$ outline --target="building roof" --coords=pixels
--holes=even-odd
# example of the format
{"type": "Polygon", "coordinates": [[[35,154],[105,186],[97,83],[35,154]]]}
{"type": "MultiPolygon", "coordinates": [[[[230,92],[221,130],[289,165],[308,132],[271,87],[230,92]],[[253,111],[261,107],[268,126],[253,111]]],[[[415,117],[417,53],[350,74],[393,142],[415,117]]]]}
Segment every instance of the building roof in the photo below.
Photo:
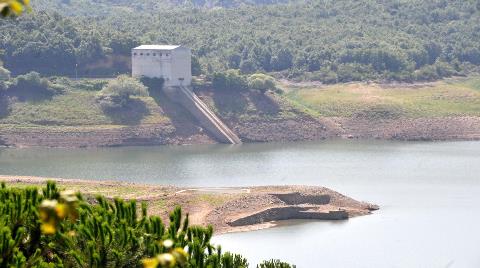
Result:
{"type": "Polygon", "coordinates": [[[137,47],[133,48],[135,49],[138,49],[143,50],[141,49],[150,50],[173,50],[181,46],[179,45],[142,45],[137,47]]]}

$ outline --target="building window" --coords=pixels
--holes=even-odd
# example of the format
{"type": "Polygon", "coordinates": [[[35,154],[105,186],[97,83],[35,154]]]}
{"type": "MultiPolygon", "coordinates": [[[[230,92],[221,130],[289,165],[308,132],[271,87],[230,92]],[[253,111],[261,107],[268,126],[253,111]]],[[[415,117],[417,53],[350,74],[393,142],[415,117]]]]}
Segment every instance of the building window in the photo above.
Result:
{"type": "Polygon", "coordinates": [[[169,55],[167,52],[166,54],[167,58],[169,55]]]}
{"type": "Polygon", "coordinates": [[[143,53],[140,53],[140,56],[143,56],[143,53]]]}
{"type": "Polygon", "coordinates": [[[146,56],[149,56],[150,54],[151,53],[147,53],[146,56]]]}
{"type": "Polygon", "coordinates": [[[156,56],[156,53],[153,53],[153,56],[156,56]]]}
{"type": "Polygon", "coordinates": [[[133,53],[134,56],[138,55],[136,54],[138,53],[133,53]]]}
{"type": "Polygon", "coordinates": [[[160,53],[159,55],[161,58],[162,54],[162,53],[160,53]]]}

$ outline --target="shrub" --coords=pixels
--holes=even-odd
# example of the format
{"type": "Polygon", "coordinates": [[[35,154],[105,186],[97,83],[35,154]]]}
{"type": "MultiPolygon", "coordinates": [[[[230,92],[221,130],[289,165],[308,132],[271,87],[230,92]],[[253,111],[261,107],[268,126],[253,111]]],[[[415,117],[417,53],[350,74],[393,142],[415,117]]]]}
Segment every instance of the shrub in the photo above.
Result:
{"type": "Polygon", "coordinates": [[[82,79],[80,80],[72,81],[71,83],[74,88],[77,89],[89,91],[99,91],[105,87],[108,82],[107,80],[101,79],[82,79]]]}
{"type": "Polygon", "coordinates": [[[35,72],[30,72],[26,74],[18,76],[14,79],[9,87],[9,91],[16,95],[27,99],[31,98],[33,99],[47,97],[51,96],[58,93],[61,93],[61,89],[54,87],[52,85],[46,78],[42,78],[39,73],[35,72]]]}
{"type": "Polygon", "coordinates": [[[240,74],[239,70],[238,70],[231,69],[224,72],[217,72],[213,74],[212,81],[212,86],[217,90],[243,90],[247,89],[248,86],[246,78],[242,75],[240,74]]]}
{"type": "Polygon", "coordinates": [[[457,71],[448,63],[444,61],[441,61],[437,60],[435,64],[435,68],[437,73],[439,77],[450,77],[453,75],[457,74],[457,71]]]}
{"type": "Polygon", "coordinates": [[[255,89],[260,91],[264,93],[268,90],[275,90],[276,88],[275,82],[274,78],[270,76],[265,74],[258,73],[252,75],[248,77],[247,81],[248,83],[248,87],[251,89],[255,89]]]}
{"type": "Polygon", "coordinates": [[[439,78],[437,71],[434,65],[426,65],[422,67],[414,72],[415,81],[416,80],[424,80],[431,81],[435,80],[439,78]]]}
{"type": "MultiPolygon", "coordinates": [[[[220,247],[215,247],[209,242],[214,232],[211,227],[190,226],[188,214],[183,218],[181,209],[177,207],[170,215],[169,225],[165,226],[160,218],[155,216],[148,216],[146,204],[141,203],[141,211],[138,210],[136,201],[125,201],[118,199],[110,201],[99,195],[92,204],[86,201],[81,194],[68,191],[61,191],[50,181],[41,192],[33,187],[23,189],[9,188],[3,182],[0,188],[0,252],[0,267],[140,267],[143,263],[143,267],[203,267],[222,268],[233,267],[244,268],[248,267],[248,261],[239,255],[222,252],[220,247]]],[[[260,267],[289,267],[291,266],[262,266],[260,267]]]]}
{"type": "Polygon", "coordinates": [[[140,79],[141,83],[147,87],[149,91],[156,90],[161,90],[163,87],[164,83],[164,79],[162,78],[152,78],[144,76],[143,75],[140,79]]]}
{"type": "Polygon", "coordinates": [[[102,90],[98,92],[96,97],[98,101],[103,108],[121,108],[127,105],[130,100],[130,96],[148,96],[148,92],[146,87],[136,79],[125,75],[121,75],[115,79],[108,82],[108,83],[102,90]]]}
{"type": "Polygon", "coordinates": [[[200,63],[197,57],[192,55],[191,60],[191,72],[193,76],[198,76],[202,74],[202,68],[200,63]]]}
{"type": "Polygon", "coordinates": [[[47,79],[45,78],[41,78],[40,74],[36,72],[30,72],[24,75],[20,75],[15,78],[15,83],[16,87],[22,88],[26,88],[32,90],[48,90],[49,83],[47,79]]]}
{"type": "Polygon", "coordinates": [[[371,66],[364,65],[356,63],[345,63],[347,64],[342,64],[338,65],[337,70],[338,81],[341,82],[346,82],[366,80],[373,78],[373,74],[376,74],[371,66]]]}
{"type": "Polygon", "coordinates": [[[329,68],[322,67],[319,71],[317,71],[313,72],[308,78],[313,81],[319,81],[326,84],[333,84],[337,82],[338,81],[338,77],[336,73],[334,72],[329,68]]]}

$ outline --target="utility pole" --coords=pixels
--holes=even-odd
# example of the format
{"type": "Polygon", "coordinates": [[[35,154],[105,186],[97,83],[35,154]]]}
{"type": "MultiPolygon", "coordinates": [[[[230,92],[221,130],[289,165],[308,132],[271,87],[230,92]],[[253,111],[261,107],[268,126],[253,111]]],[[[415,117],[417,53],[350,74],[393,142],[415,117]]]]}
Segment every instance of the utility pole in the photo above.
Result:
{"type": "Polygon", "coordinates": [[[78,80],[78,76],[77,69],[78,65],[76,62],[75,67],[75,80],[78,80]]]}

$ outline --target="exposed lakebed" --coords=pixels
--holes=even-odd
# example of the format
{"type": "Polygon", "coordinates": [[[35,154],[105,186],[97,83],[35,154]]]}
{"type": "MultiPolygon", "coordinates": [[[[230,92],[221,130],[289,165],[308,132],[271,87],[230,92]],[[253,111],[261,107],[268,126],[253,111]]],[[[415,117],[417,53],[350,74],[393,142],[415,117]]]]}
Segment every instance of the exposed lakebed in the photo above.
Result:
{"type": "Polygon", "coordinates": [[[167,184],[182,186],[205,186],[210,187],[297,184],[326,186],[356,199],[378,204],[382,209],[369,216],[354,218],[344,222],[296,222],[285,226],[261,231],[222,235],[215,238],[225,249],[242,253],[253,262],[270,257],[281,258],[304,267],[480,267],[480,255],[477,248],[480,243],[479,217],[480,201],[480,142],[418,142],[348,141],[335,141],[277,144],[249,144],[238,146],[219,145],[175,147],[139,147],[80,149],[0,149],[0,174],[45,176],[71,178],[121,180],[140,183],[167,184]]]}

